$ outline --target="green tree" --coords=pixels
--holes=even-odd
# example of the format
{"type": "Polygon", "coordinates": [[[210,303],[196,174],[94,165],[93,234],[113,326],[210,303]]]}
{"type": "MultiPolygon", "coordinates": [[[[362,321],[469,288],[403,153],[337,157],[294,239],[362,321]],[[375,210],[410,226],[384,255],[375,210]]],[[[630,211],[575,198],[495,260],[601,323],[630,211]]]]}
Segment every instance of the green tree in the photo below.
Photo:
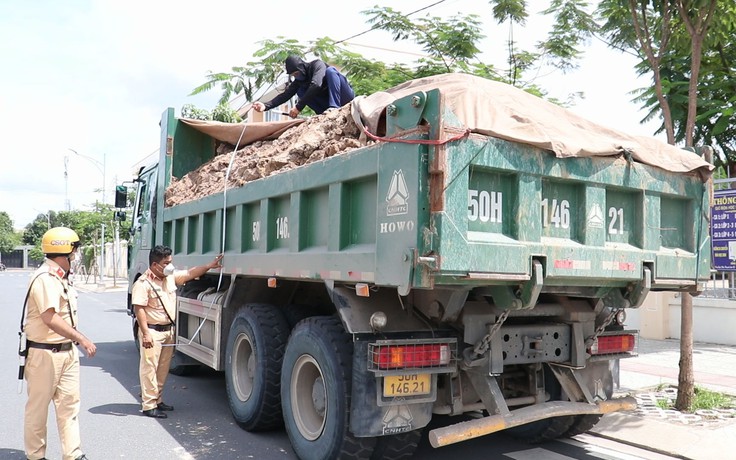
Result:
{"type": "MultiPolygon", "coordinates": [[[[49,227],[65,226],[72,229],[78,234],[83,245],[99,242],[101,237],[102,224],[105,224],[104,242],[113,242],[115,227],[115,211],[111,205],[105,204],[97,211],[87,211],[77,210],[56,212],[48,211],[48,221],[46,214],[40,214],[24,228],[22,239],[23,243],[40,247],[41,240],[43,235],[49,227]]],[[[120,235],[127,235],[131,224],[127,221],[118,222],[120,235]]]]}
{"type": "Polygon", "coordinates": [[[7,212],[0,211],[0,252],[10,252],[20,243],[20,239],[13,228],[13,222],[7,212]]]}
{"type": "Polygon", "coordinates": [[[41,213],[36,216],[33,221],[26,225],[22,233],[22,240],[23,244],[32,245],[37,245],[39,244],[44,233],[49,229],[57,226],[57,212],[49,210],[46,214],[41,213]]]}

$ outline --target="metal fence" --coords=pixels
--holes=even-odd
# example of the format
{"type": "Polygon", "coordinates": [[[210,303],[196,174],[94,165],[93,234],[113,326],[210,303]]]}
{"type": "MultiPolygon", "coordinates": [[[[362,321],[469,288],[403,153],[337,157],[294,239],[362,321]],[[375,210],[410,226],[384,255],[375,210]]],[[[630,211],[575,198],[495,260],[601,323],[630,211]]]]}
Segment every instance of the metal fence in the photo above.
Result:
{"type": "Polygon", "coordinates": [[[700,296],[702,297],[720,299],[729,299],[736,300],[736,296],[735,277],[734,272],[727,272],[712,270],[710,280],[706,285],[705,289],[700,296]]]}

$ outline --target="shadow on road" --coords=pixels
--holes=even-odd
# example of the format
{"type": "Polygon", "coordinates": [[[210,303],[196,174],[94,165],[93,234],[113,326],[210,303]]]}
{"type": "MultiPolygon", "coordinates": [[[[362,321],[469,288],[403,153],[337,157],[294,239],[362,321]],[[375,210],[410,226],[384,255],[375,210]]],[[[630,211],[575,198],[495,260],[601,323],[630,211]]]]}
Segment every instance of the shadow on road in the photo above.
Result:
{"type": "Polygon", "coordinates": [[[26,460],[25,454],[22,450],[2,448],[0,448],[0,458],[6,460],[26,460]]]}
{"type": "MultiPolygon", "coordinates": [[[[204,367],[188,376],[169,375],[164,392],[165,403],[175,406],[174,412],[168,412],[168,419],[155,419],[184,450],[196,459],[240,459],[267,458],[296,459],[284,430],[252,434],[241,429],[231,417],[225,390],[224,374],[204,367]]],[[[82,358],[81,366],[98,367],[114,379],[139,402],[140,398],[140,384],[138,375],[139,355],[133,340],[119,342],[97,344],[97,355],[92,359],[82,358]]],[[[116,417],[139,417],[147,422],[152,421],[140,414],[140,404],[136,403],[110,401],[87,409],[92,414],[116,417]]],[[[170,458],[183,458],[172,453],[170,458]]]]}

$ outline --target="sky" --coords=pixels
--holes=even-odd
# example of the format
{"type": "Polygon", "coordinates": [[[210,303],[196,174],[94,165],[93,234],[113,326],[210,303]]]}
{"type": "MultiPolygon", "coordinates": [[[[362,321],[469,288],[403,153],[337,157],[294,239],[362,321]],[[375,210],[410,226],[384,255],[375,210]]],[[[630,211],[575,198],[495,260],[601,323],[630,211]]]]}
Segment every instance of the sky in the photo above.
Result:
{"type": "MultiPolygon", "coordinates": [[[[18,230],[49,210],[92,209],[98,199],[113,204],[115,185],[132,179],[135,168],[155,157],[159,142],[159,120],[168,106],[178,110],[187,102],[210,110],[221,94],[216,90],[197,96],[188,96],[192,89],[204,82],[209,71],[224,71],[251,60],[260,40],[289,37],[304,43],[326,36],[338,41],[370,28],[363,11],[376,6],[390,6],[404,14],[432,4],[437,0],[386,2],[381,0],[329,2],[329,12],[310,3],[282,0],[276,3],[222,0],[187,2],[172,0],[128,0],[122,3],[103,0],[0,1],[0,132],[2,136],[0,171],[0,210],[8,213],[18,230]]],[[[540,73],[536,83],[563,101],[571,93],[582,92],[586,95],[571,110],[596,122],[634,134],[653,135],[655,124],[640,125],[643,114],[631,101],[631,91],[649,84],[646,78],[637,78],[633,70],[634,59],[592,41],[578,69],[567,74],[552,71],[540,73]]],[[[464,13],[480,14],[486,37],[481,45],[484,61],[504,66],[508,28],[494,24],[488,2],[475,0],[447,0],[419,14],[444,17],[464,13]]],[[[421,51],[417,45],[393,43],[388,32],[373,31],[349,41],[351,50],[385,62],[412,60],[421,51]]],[[[550,21],[535,14],[549,4],[547,0],[526,0],[531,14],[526,29],[515,29],[514,36],[524,47],[542,39],[550,21]]]]}

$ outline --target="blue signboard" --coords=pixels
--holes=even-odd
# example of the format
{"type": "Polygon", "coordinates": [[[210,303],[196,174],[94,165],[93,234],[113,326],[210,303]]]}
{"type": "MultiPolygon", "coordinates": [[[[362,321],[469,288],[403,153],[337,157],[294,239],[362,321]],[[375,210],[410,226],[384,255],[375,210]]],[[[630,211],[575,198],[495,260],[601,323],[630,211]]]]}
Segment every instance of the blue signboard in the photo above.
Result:
{"type": "Polygon", "coordinates": [[[713,268],[720,271],[736,271],[736,190],[714,191],[714,200],[711,209],[711,221],[712,256],[713,268]]]}

